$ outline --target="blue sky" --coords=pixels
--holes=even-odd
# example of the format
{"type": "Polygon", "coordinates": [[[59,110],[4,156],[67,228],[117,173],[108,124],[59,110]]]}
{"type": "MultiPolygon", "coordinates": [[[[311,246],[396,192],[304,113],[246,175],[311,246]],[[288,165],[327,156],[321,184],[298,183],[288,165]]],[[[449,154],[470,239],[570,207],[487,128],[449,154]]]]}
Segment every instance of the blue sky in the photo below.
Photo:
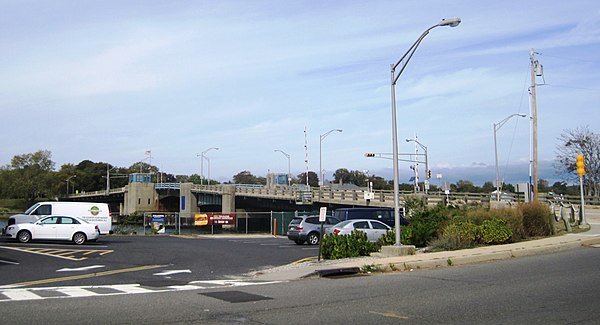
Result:
{"type": "MultiPolygon", "coordinates": [[[[489,171],[488,181],[495,179],[493,125],[513,113],[529,114],[530,49],[544,67],[544,85],[537,88],[540,163],[546,166],[553,160],[558,136],[565,130],[586,126],[598,133],[600,90],[600,5],[592,0],[560,2],[536,1],[246,1],[0,1],[0,75],[0,108],[1,114],[0,165],[8,164],[14,155],[50,149],[57,166],[89,159],[125,167],[146,158],[145,151],[152,151],[152,164],[171,174],[201,174],[199,153],[214,146],[220,149],[209,151],[212,177],[225,182],[244,169],[262,177],[269,171],[287,173],[288,161],[276,148],[290,154],[293,175],[305,171],[305,127],[307,131],[309,170],[319,171],[319,136],[334,128],[344,130],[330,134],[322,142],[322,164],[328,179],[338,167],[391,177],[391,160],[364,158],[366,152],[391,153],[390,64],[397,62],[424,30],[445,18],[460,17],[463,21],[457,28],[437,27],[427,36],[397,83],[399,153],[414,153],[414,144],[403,141],[416,135],[427,148],[432,172],[450,180],[467,171],[489,171]]],[[[498,132],[498,150],[502,175],[510,182],[527,181],[530,146],[530,118],[512,118],[498,132]]],[[[412,173],[408,163],[400,163],[401,180],[406,182],[412,173]]],[[[540,178],[553,179],[552,168],[541,171],[540,178]]]]}

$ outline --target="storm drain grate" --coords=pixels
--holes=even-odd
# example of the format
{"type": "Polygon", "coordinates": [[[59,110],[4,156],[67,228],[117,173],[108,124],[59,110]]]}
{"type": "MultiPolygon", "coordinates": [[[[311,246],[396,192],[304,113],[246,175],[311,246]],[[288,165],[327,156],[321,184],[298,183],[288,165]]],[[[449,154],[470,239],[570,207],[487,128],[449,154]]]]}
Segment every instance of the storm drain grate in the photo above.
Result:
{"type": "Polygon", "coordinates": [[[239,291],[218,291],[220,292],[215,292],[199,293],[202,295],[214,298],[232,303],[238,303],[258,301],[265,300],[272,300],[272,298],[248,293],[239,291]]]}

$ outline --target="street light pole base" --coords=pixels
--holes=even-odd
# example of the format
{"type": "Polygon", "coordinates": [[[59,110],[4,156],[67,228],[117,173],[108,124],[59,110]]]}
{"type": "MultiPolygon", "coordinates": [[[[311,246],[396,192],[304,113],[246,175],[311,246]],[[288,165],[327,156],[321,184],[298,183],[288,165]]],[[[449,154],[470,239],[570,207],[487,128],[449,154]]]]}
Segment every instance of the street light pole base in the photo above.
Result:
{"type": "Polygon", "coordinates": [[[413,245],[401,245],[399,246],[393,245],[391,246],[382,246],[381,249],[381,255],[384,257],[402,256],[411,255],[415,255],[416,253],[416,247],[413,245]]]}

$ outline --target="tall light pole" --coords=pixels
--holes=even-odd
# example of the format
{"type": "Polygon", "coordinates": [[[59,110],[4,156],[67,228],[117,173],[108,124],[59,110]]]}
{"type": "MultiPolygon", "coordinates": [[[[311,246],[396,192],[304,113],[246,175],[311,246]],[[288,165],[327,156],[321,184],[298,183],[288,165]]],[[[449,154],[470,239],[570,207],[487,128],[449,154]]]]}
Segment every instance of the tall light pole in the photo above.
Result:
{"type": "Polygon", "coordinates": [[[509,116],[502,120],[498,123],[493,123],[494,133],[495,158],[496,180],[496,194],[497,202],[501,201],[500,200],[500,187],[499,170],[498,155],[497,142],[497,138],[496,134],[499,129],[511,118],[515,116],[523,117],[527,117],[526,116],[525,114],[518,114],[516,113],[509,116]]]}
{"type": "Polygon", "coordinates": [[[392,161],[393,159],[394,206],[395,212],[396,240],[396,245],[400,247],[400,223],[399,190],[398,154],[398,145],[395,92],[396,84],[400,76],[406,67],[412,56],[422,41],[434,27],[445,26],[455,27],[459,25],[461,21],[460,18],[451,18],[449,19],[444,19],[437,24],[432,26],[423,32],[420,37],[416,40],[406,53],[395,64],[391,64],[391,86],[392,118],[392,132],[393,152],[392,161]],[[396,70],[400,65],[400,70],[396,74],[396,70]]]}
{"type": "Polygon", "coordinates": [[[66,186],[67,191],[66,193],[68,197],[69,195],[69,183],[70,179],[74,178],[75,177],[77,176],[75,175],[73,175],[69,177],[66,180],[66,186]]]}
{"type": "MultiPolygon", "coordinates": [[[[425,193],[427,193],[427,184],[429,177],[428,153],[427,146],[423,145],[422,143],[418,141],[416,134],[414,139],[406,139],[406,142],[415,142],[415,145],[417,145],[421,147],[424,151],[425,163],[425,183],[424,185],[425,193]]],[[[418,151],[416,147],[415,149],[416,154],[415,157],[415,161],[417,165],[418,163],[418,151]]],[[[415,168],[415,181],[418,182],[418,173],[416,165],[415,168]]]]}
{"type": "Polygon", "coordinates": [[[287,159],[288,161],[288,172],[287,179],[288,187],[291,183],[291,162],[290,155],[283,151],[279,149],[276,149],[275,152],[279,152],[283,154],[287,159]]]}
{"type": "Polygon", "coordinates": [[[207,169],[207,185],[210,185],[210,179],[211,181],[210,172],[210,158],[206,156],[204,156],[204,160],[205,158],[208,164],[207,169]]]}
{"type": "Polygon", "coordinates": [[[341,132],[344,130],[338,129],[333,129],[321,135],[320,136],[319,156],[319,175],[320,177],[319,182],[320,186],[324,186],[324,175],[322,167],[322,141],[331,133],[335,131],[337,132],[341,132]]]}
{"type": "Polygon", "coordinates": [[[212,147],[205,150],[199,155],[196,155],[202,158],[201,159],[201,176],[200,174],[201,180],[201,185],[203,185],[204,176],[203,171],[204,170],[203,168],[204,164],[205,154],[211,150],[219,150],[219,148],[217,147],[212,147]]]}

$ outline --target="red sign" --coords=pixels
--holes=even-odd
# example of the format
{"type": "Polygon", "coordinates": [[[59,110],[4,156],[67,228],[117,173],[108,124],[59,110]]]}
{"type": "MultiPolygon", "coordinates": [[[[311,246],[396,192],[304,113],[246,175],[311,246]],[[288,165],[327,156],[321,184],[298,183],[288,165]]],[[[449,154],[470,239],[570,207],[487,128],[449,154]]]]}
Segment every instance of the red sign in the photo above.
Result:
{"type": "Polygon", "coordinates": [[[208,224],[219,225],[234,225],[235,223],[235,215],[233,214],[208,214],[208,224]]]}

